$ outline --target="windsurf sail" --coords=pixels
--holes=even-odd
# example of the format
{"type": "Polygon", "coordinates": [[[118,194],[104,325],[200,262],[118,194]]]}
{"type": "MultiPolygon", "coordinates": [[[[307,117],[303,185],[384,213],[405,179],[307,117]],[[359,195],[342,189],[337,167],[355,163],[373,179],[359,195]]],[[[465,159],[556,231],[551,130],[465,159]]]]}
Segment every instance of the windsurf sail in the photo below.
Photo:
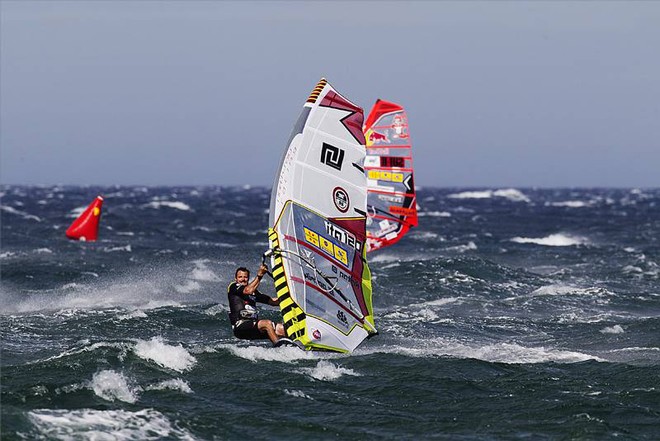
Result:
{"type": "Polygon", "coordinates": [[[103,196],[97,196],[96,198],[71,225],[66,231],[66,236],[70,239],[84,241],[96,241],[98,236],[98,232],[103,202],[103,196]]]}
{"type": "Polygon", "coordinates": [[[364,126],[366,145],[365,171],[368,184],[367,209],[367,251],[372,251],[396,243],[413,227],[418,225],[416,197],[413,176],[412,151],[407,115],[403,107],[397,104],[379,99],[374,105],[364,126]]]}
{"type": "Polygon", "coordinates": [[[372,299],[371,275],[366,258],[366,177],[364,172],[365,142],[362,130],[363,110],[338,93],[325,79],[321,79],[308,98],[294,127],[275,178],[270,203],[269,238],[272,273],[287,336],[301,343],[305,349],[351,352],[366,338],[377,333],[374,322],[372,299]]]}

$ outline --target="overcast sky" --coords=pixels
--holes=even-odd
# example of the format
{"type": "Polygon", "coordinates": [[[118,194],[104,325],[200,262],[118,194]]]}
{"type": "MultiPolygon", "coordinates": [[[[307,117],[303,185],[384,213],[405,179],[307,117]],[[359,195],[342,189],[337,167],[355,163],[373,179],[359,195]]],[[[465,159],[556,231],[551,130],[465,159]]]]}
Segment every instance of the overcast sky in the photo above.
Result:
{"type": "Polygon", "coordinates": [[[660,2],[476,2],[261,2],[167,1],[0,1],[0,179],[3,184],[156,185],[271,185],[286,141],[307,96],[320,78],[325,76],[339,92],[368,111],[378,97],[402,104],[409,113],[417,185],[441,187],[562,187],[591,186],[660,187],[660,2]]]}

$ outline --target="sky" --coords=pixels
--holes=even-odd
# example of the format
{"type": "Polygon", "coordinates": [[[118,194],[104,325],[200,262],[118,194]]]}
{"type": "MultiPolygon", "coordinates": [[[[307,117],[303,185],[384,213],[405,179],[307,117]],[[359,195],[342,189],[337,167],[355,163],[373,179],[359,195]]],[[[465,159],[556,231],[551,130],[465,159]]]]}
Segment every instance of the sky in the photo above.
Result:
{"type": "Polygon", "coordinates": [[[659,187],[660,179],[660,2],[586,1],[349,2],[83,1],[0,0],[0,183],[18,185],[272,185],[288,137],[308,95],[321,76],[367,113],[377,98],[401,103],[408,112],[417,186],[426,187],[659,187]]]}

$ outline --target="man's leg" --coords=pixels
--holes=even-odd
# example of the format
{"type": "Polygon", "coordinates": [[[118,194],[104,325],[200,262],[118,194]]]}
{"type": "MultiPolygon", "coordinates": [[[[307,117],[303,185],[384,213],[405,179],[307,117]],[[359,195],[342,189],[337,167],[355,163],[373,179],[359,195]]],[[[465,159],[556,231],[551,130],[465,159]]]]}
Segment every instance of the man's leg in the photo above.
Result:
{"type": "Polygon", "coordinates": [[[278,336],[276,335],[275,328],[271,320],[262,319],[257,324],[258,328],[261,332],[265,332],[270,340],[274,345],[278,340],[278,336]]]}
{"type": "Polygon", "coordinates": [[[275,326],[275,331],[277,336],[280,337],[286,337],[286,335],[284,327],[282,323],[277,323],[275,326]]]}

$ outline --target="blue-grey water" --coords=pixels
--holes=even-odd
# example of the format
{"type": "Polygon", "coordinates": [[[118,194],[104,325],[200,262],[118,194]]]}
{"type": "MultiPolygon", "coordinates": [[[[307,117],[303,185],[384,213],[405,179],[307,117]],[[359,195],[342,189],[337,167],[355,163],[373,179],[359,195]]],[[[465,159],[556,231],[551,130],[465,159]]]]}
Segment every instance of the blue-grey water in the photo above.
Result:
{"type": "MultiPolygon", "coordinates": [[[[307,353],[292,347],[272,349],[267,343],[238,341],[230,334],[225,290],[239,264],[256,269],[267,246],[269,188],[119,187],[101,188],[4,186],[2,192],[0,321],[2,326],[1,381],[1,439],[94,439],[111,440],[184,439],[215,440],[233,439],[536,440],[660,440],[660,189],[419,189],[420,225],[394,246],[370,254],[376,323],[381,335],[364,342],[352,355],[307,353]],[[63,233],[76,216],[98,193],[106,196],[98,243],[69,242],[63,233]]],[[[265,307],[264,315],[277,319],[277,309],[265,307]]],[[[266,283],[262,290],[272,295],[274,289],[266,283]]]]}

